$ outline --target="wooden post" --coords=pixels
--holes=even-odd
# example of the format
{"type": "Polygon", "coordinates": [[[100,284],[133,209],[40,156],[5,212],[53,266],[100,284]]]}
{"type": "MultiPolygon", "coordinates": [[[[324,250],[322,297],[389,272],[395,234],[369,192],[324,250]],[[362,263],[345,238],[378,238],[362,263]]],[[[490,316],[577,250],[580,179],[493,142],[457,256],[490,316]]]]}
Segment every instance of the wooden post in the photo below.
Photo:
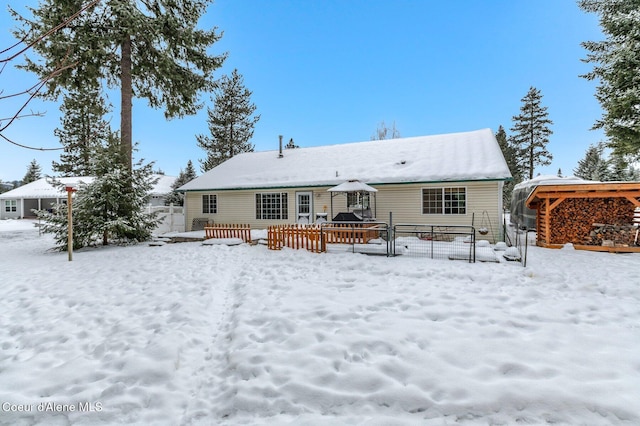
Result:
{"type": "Polygon", "coordinates": [[[65,189],[67,192],[67,199],[68,221],[68,243],[67,247],[68,255],[68,261],[72,261],[73,253],[73,231],[72,208],[72,193],[76,190],[74,185],[66,185],[65,189]]]}

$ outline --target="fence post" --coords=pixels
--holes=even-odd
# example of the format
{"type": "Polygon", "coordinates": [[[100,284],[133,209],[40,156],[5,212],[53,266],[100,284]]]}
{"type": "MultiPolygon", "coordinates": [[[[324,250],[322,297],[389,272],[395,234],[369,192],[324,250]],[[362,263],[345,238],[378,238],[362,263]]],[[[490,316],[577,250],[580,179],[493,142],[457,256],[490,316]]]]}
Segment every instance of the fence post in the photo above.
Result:
{"type": "Polygon", "coordinates": [[[173,232],[174,226],[174,204],[172,203],[170,203],[169,208],[169,212],[170,222],[169,226],[170,232],[173,232]]]}
{"type": "Polygon", "coordinates": [[[395,229],[391,228],[393,227],[392,218],[392,212],[389,212],[389,224],[387,228],[387,257],[389,257],[391,252],[393,257],[395,257],[395,229]]]}

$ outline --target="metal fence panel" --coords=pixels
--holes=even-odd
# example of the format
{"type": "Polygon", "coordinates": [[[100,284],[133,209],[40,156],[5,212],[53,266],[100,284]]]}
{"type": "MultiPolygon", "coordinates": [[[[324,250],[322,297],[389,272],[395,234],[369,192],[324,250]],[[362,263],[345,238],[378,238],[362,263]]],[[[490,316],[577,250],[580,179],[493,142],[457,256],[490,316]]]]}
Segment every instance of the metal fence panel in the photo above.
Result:
{"type": "Polygon", "coordinates": [[[470,262],[476,262],[476,251],[475,228],[471,226],[466,226],[414,224],[396,224],[393,228],[393,243],[389,245],[393,256],[402,255],[440,259],[463,260],[470,262]]]}
{"type": "Polygon", "coordinates": [[[389,256],[390,254],[388,243],[390,230],[386,222],[325,222],[321,224],[321,237],[325,248],[327,252],[343,252],[347,251],[356,253],[375,254],[389,256]]]}

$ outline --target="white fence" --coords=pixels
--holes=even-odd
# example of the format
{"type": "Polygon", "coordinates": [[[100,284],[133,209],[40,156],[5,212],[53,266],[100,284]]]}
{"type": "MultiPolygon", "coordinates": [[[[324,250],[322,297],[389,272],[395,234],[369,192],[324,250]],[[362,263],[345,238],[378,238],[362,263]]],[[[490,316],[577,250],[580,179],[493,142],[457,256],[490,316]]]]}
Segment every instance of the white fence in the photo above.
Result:
{"type": "Polygon", "coordinates": [[[174,206],[173,204],[169,206],[148,206],[148,213],[157,212],[158,214],[159,224],[155,231],[155,234],[159,235],[170,232],[185,232],[185,222],[184,207],[178,206],[174,206]]]}

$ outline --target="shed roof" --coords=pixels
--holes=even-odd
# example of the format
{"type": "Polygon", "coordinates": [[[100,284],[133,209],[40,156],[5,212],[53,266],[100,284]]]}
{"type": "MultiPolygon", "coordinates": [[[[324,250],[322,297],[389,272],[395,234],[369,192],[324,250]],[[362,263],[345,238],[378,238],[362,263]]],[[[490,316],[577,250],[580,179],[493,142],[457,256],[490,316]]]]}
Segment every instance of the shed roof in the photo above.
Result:
{"type": "Polygon", "coordinates": [[[377,184],[485,180],[505,180],[511,178],[508,167],[493,133],[489,128],[474,131],[448,134],[362,142],[284,150],[283,155],[280,159],[277,150],[270,151],[243,153],[235,156],[179,188],[184,191],[317,186],[334,186],[347,180],[356,179],[369,184],[377,184]]]}
{"type": "Polygon", "coordinates": [[[536,208],[537,204],[544,199],[588,198],[603,198],[622,197],[626,198],[640,208],[640,182],[604,182],[583,181],[571,183],[547,183],[539,185],[533,189],[526,201],[527,208],[536,208]]]}

